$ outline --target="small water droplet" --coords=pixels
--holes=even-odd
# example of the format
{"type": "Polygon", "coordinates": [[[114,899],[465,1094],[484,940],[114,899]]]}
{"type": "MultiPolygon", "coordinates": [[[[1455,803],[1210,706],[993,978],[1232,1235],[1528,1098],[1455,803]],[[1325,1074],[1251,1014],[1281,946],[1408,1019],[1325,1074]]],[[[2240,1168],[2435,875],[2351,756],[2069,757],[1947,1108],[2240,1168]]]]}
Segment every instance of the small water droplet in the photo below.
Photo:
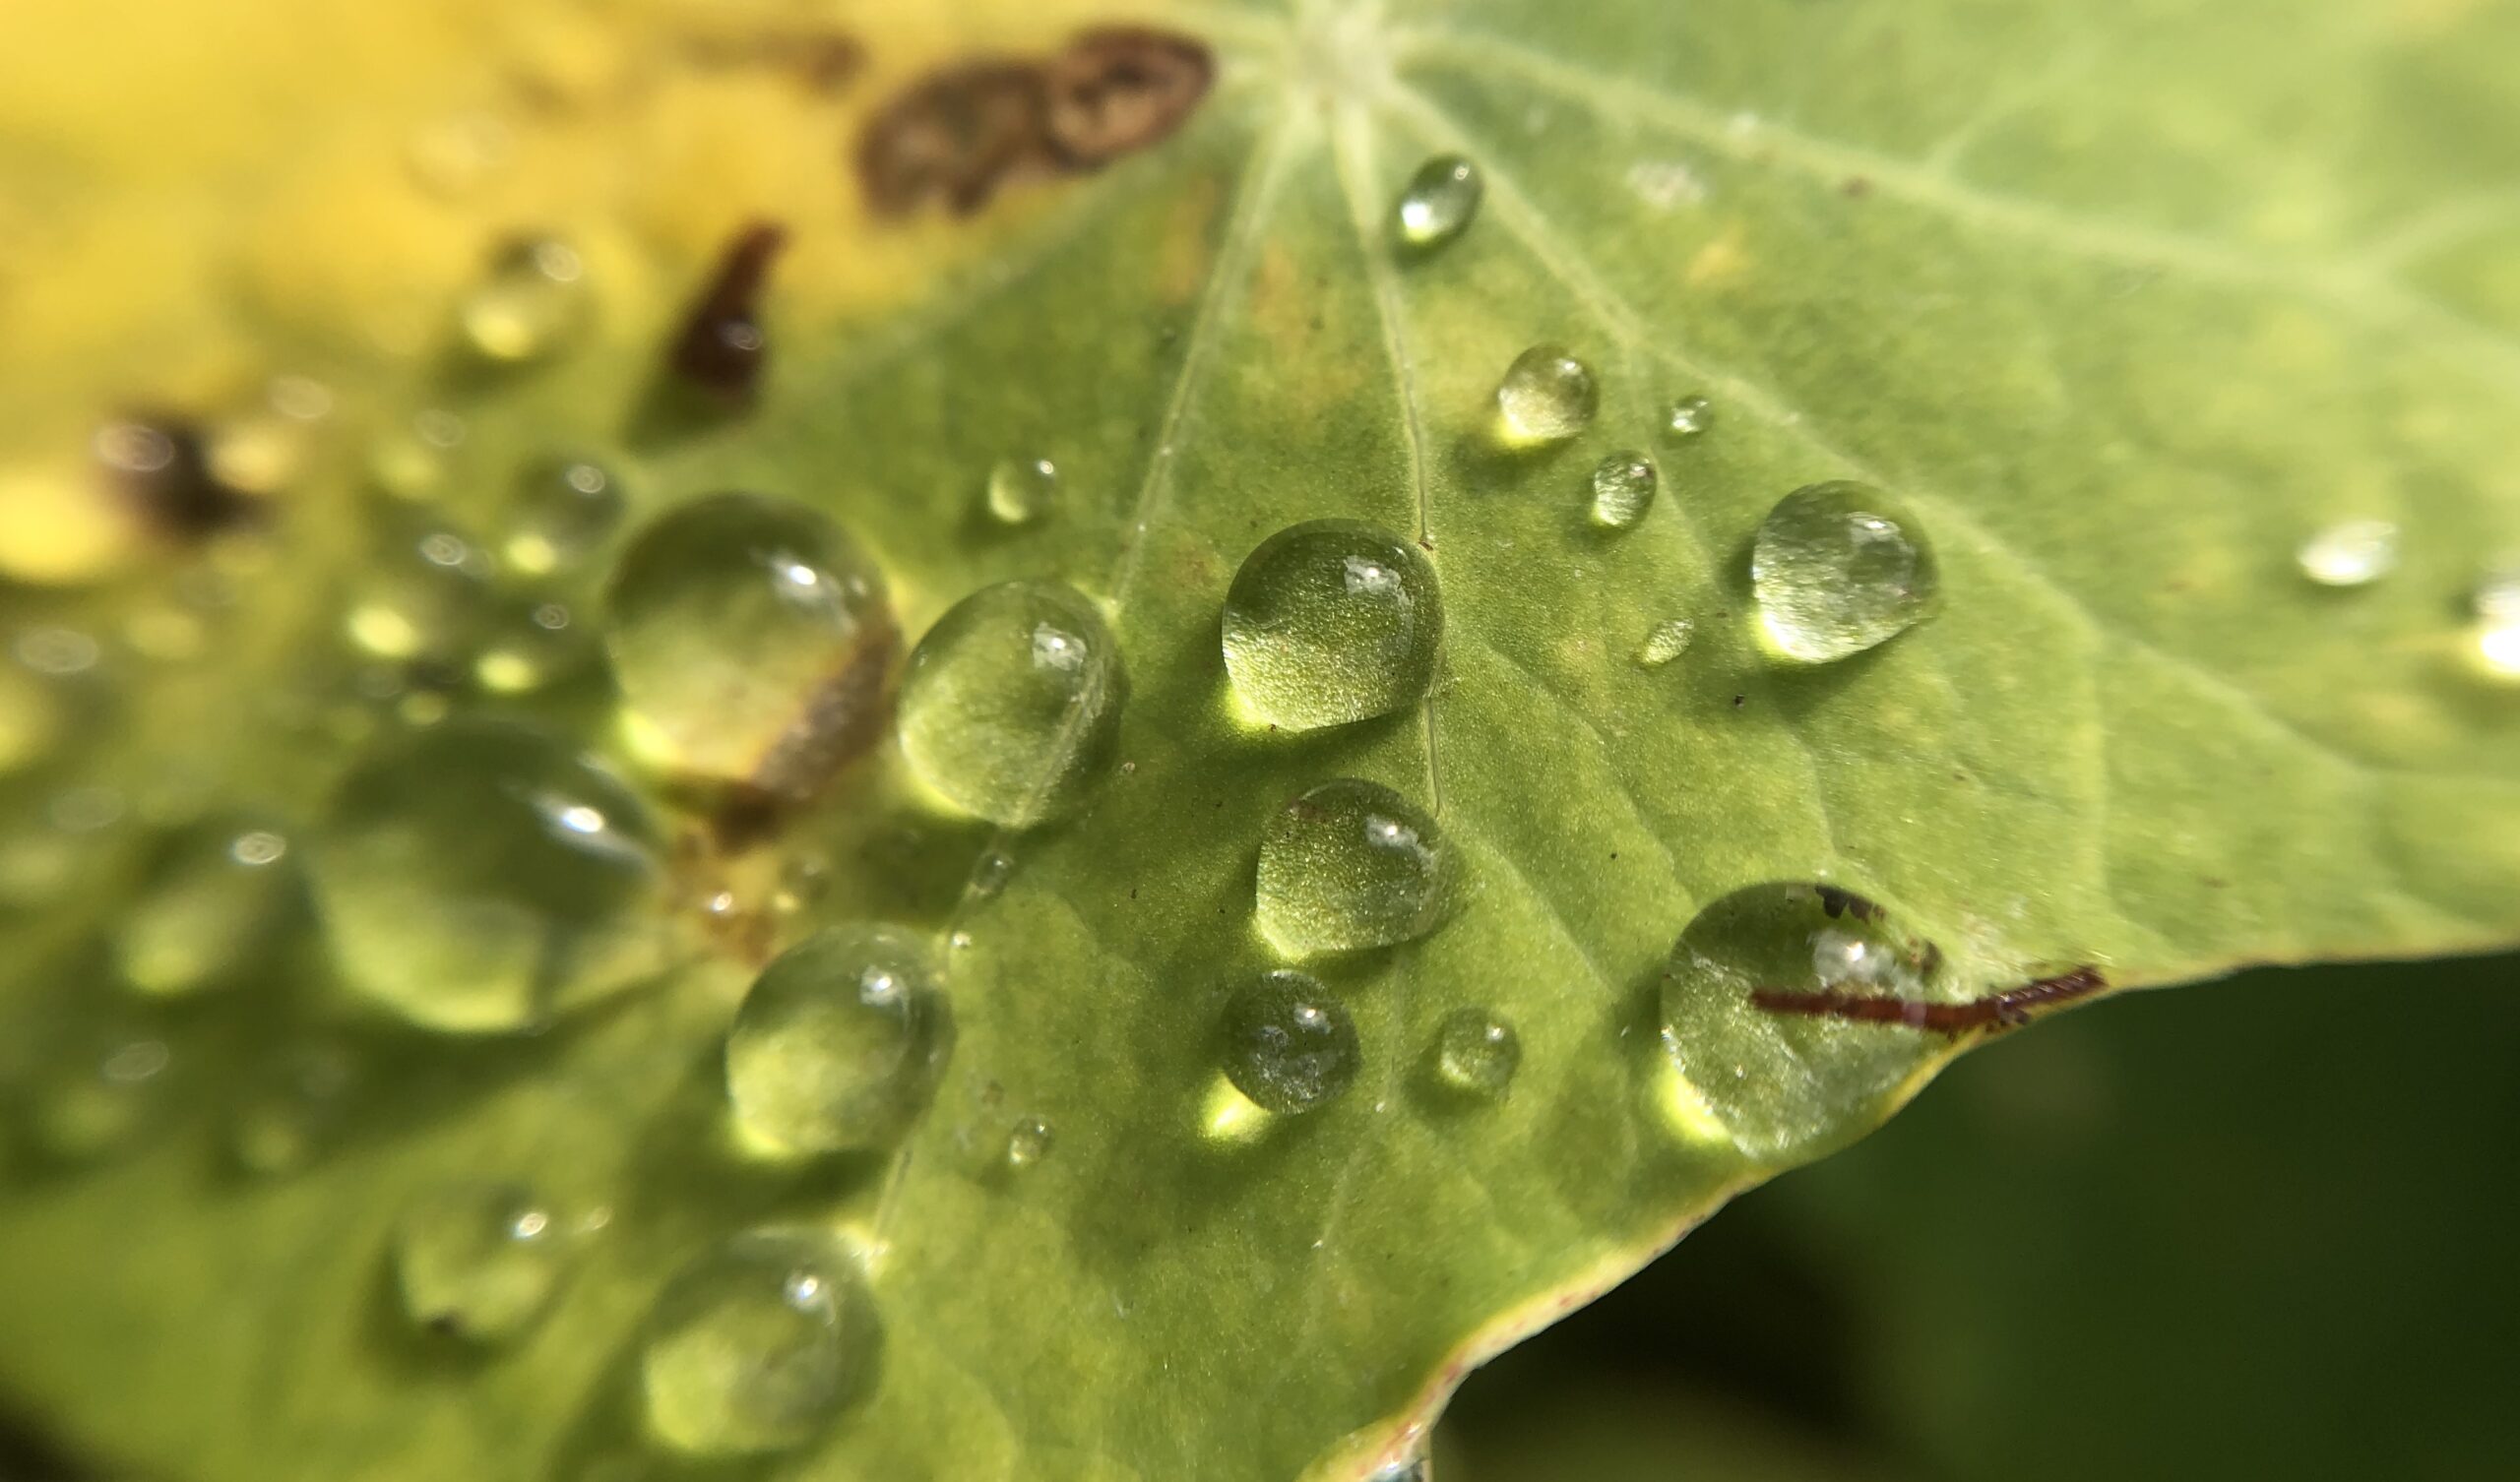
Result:
{"type": "Polygon", "coordinates": [[[253,1071],[226,1126],[226,1145],[236,1168],[247,1174],[270,1178],[293,1172],[311,1163],[338,1129],[359,1079],[358,1059],[345,1046],[320,1041],[287,1046],[253,1071]]]}
{"type": "Polygon", "coordinates": [[[671,765],[698,775],[746,780],[781,795],[808,794],[836,766],[874,741],[883,686],[899,642],[880,570],[839,526],[812,509],[745,494],[722,494],[682,505],[643,527],[623,554],[607,586],[607,644],[627,707],[665,742],[671,765]]]}
{"type": "Polygon", "coordinates": [[[2317,585],[2338,587],[2360,587],[2375,582],[2395,568],[2398,558],[2398,527],[2391,522],[2365,519],[2340,522],[2318,530],[2300,547],[2296,558],[2302,574],[2317,585]]]}
{"type": "Polygon", "coordinates": [[[1711,429],[1714,419],[1714,411],[1710,401],[1702,396],[1688,396],[1673,401],[1666,411],[1666,432],[1671,439],[1683,441],[1697,438],[1711,429]]]}
{"type": "Polygon", "coordinates": [[[1374,526],[1352,521],[1319,521],[1292,525],[1264,541],[1243,562],[1228,591],[1223,616],[1224,657],[1236,695],[1262,721],[1292,730],[1307,730],[1370,718],[1414,706],[1432,686],[1444,612],[1433,568],[1414,543],[1374,526]]]}
{"type": "Polygon", "coordinates": [[[1594,469],[1589,480],[1591,518],[1597,525],[1611,528],[1629,528],[1641,522],[1655,498],[1659,477],[1655,463],[1643,453],[1630,451],[1608,454],[1594,469]]]}
{"type": "Polygon", "coordinates": [[[228,982],[257,959],[258,952],[295,896],[297,886],[284,835],[270,828],[224,818],[182,830],[164,842],[133,903],[120,914],[111,936],[112,958],[124,983],[141,994],[164,998],[187,996],[228,982]]]}
{"type": "Polygon", "coordinates": [[[344,632],[356,649],[380,659],[453,662],[473,641],[489,601],[495,567],[487,552],[462,532],[438,521],[421,522],[396,515],[378,531],[371,566],[360,575],[344,617],[344,632]]]}
{"type": "Polygon", "coordinates": [[[1432,819],[1389,788],[1358,779],[1337,779],[1314,786],[1283,806],[1264,827],[1257,873],[1256,921],[1261,933],[1281,952],[1295,957],[1362,950],[1413,940],[1433,931],[1449,900],[1453,872],[1451,851],[1432,819]]]}
{"type": "Polygon", "coordinates": [[[1826,989],[1911,998],[1942,996],[1938,953],[1899,927],[1887,909],[1811,884],[1773,884],[1745,888],[1700,910],[1674,945],[1661,990],[1665,1045],[1678,1074],[1734,1144],[1753,1157],[1778,1162],[1802,1160],[1866,1131],[1941,1042],[1940,1037],[1902,1027],[1764,1010],[1749,1000],[1754,988],[1802,993],[1826,989]]]}
{"type": "Polygon", "coordinates": [[[1040,1118],[1027,1118],[1018,1122],[1009,1132],[1003,1154],[1004,1163],[1008,1171],[1018,1173],[1030,1170],[1048,1156],[1054,1144],[1054,1133],[1050,1124],[1040,1118]]]}
{"type": "Polygon", "coordinates": [[[1013,862],[1010,856],[1002,851],[992,849],[984,853],[976,864],[971,879],[971,888],[974,894],[981,898],[991,898],[1002,893],[1013,872],[1013,862]]]}
{"type": "Polygon", "coordinates": [[[85,673],[94,667],[102,651],[94,638],[78,630],[60,627],[37,627],[21,634],[12,646],[12,650],[19,663],[32,672],[57,678],[85,673]]]}
{"type": "Polygon", "coordinates": [[[1434,1067],[1438,1078],[1447,1088],[1464,1095],[1487,1099],[1503,1098],[1519,1068],[1522,1051],[1518,1033],[1509,1022],[1485,1008],[1472,1007],[1455,1011],[1442,1021],[1435,1039],[1434,1067]]]}
{"type": "Polygon", "coordinates": [[[1637,663],[1644,668],[1660,668],[1677,659],[1689,648],[1694,636],[1694,625],[1685,619],[1670,619],[1656,624],[1640,643],[1634,656],[1637,663]]]}
{"type": "Polygon", "coordinates": [[[1458,237],[1474,219],[1483,195],[1483,179],[1476,164],[1463,156],[1448,154],[1429,158],[1410,177],[1394,207],[1394,230],[1402,246],[1421,252],[1440,247],[1458,237]]]}
{"type": "Polygon", "coordinates": [[[488,693],[512,695],[542,690],[588,669],[597,659],[598,641],[567,603],[530,594],[503,602],[472,666],[475,682],[488,693]]]}
{"type": "Polygon", "coordinates": [[[873,1374],[882,1338],[878,1320],[854,1253],[831,1237],[803,1230],[766,1229],[742,1233],[692,1260],[671,1278],[646,1325],[641,1370],[649,1428],[671,1449],[694,1455],[739,1455],[788,1450],[808,1441],[860,1392],[873,1374]]]}
{"type": "Polygon", "coordinates": [[[1317,980],[1298,972],[1279,969],[1238,991],[1228,1004],[1224,1018],[1225,1074],[1235,1089],[1265,1111],[1283,1114],[1305,1113],[1339,1098],[1353,1082],[1362,1063],[1358,1040],[1351,1016],[1317,980]]]}
{"type": "Polygon", "coordinates": [[[331,820],[315,843],[314,890],[337,965],[352,992],[415,1024],[450,1032],[513,1032],[622,986],[661,962],[663,888],[646,808],[622,784],[543,731],[500,721],[455,720],[375,748],[351,771],[335,795],[331,820]]]}
{"type": "Polygon", "coordinates": [[[458,315],[465,338],[476,353],[495,362],[524,362],[544,356],[579,330],[590,309],[585,267],[578,252],[566,242],[546,238],[513,242],[500,251],[485,278],[463,301],[458,315]]]}
{"type": "Polygon", "coordinates": [[[967,596],[936,622],[912,653],[899,704],[899,732],[905,756],[919,775],[958,808],[1004,826],[1028,827],[1070,810],[1102,774],[1116,738],[1127,684],[1117,642],[1092,601],[1064,585],[1026,581],[987,587],[967,596]]]}
{"type": "Polygon", "coordinates": [[[786,951],[762,971],[739,1008],[725,1043],[725,1077],[731,1107],[745,1134],[781,1154],[818,1153],[879,1147],[898,1140],[925,1106],[949,1048],[950,1029],[940,971],[923,942],[898,927],[860,924],[824,929],[786,951]]]}
{"type": "Polygon", "coordinates": [[[986,485],[986,503],[991,516],[1010,526],[1030,524],[1046,517],[1056,505],[1060,476],[1054,463],[1046,458],[1003,459],[992,467],[986,485]]]}
{"type": "Polygon", "coordinates": [[[568,1246],[548,1205],[531,1189],[510,1182],[464,1182],[431,1190],[407,1208],[393,1236],[393,1259],[404,1308],[411,1323],[432,1332],[487,1345],[511,1342],[532,1328],[549,1307],[568,1269],[568,1246]]]}
{"type": "Polygon", "coordinates": [[[29,1140],[36,1152],[64,1164],[92,1163],[130,1150],[166,1120],[173,1099],[172,1046],[155,1031],[111,1024],[75,1033],[68,1044],[51,1049],[27,1091],[29,1140]]]}
{"type": "Polygon", "coordinates": [[[1598,406],[1598,390],[1592,370],[1563,347],[1542,343],[1525,350],[1511,363],[1498,385],[1495,396],[1505,437],[1509,442],[1524,445],[1561,442],[1574,437],[1592,423],[1598,406]]]}
{"type": "Polygon", "coordinates": [[[541,576],[572,568],[602,544],[617,526],[627,505],[619,476],[606,464],[584,459],[559,459],[531,463],[518,478],[509,504],[511,523],[501,550],[511,568],[530,576],[541,576]]]}
{"type": "Polygon", "coordinates": [[[1921,524],[1880,490],[1843,480],[1806,486],[1786,497],[1768,515],[1756,534],[1751,563],[1753,591],[1770,645],[1786,657],[1809,664],[1837,660],[1882,644],[1929,616],[1939,599],[1938,564],[1921,524]]]}

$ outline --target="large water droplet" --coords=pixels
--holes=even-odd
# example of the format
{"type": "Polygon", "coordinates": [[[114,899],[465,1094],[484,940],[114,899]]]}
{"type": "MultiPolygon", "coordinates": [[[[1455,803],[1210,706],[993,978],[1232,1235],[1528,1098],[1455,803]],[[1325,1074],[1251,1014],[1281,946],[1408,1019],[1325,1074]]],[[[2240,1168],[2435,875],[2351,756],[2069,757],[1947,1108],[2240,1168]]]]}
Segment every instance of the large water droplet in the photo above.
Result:
{"type": "Polygon", "coordinates": [[[547,1310],[568,1268],[567,1240],[551,1207],[530,1189],[511,1183],[466,1182],[434,1189],[412,1204],[396,1227],[393,1244],[395,1269],[405,1311],[412,1323],[428,1330],[485,1345],[509,1342],[526,1333],[547,1310]]]}
{"type": "Polygon", "coordinates": [[[1506,440],[1519,444],[1556,443],[1572,438],[1591,424],[1598,406],[1598,390],[1592,371],[1565,348],[1543,343],[1527,349],[1513,361],[1501,379],[1495,395],[1506,440]]]}
{"type": "Polygon", "coordinates": [[[828,519],[801,506],[744,494],[722,494],[685,504],[644,526],[623,554],[608,587],[608,647],[627,706],[663,739],[675,767],[708,777],[746,780],[780,793],[808,793],[836,765],[871,742],[880,719],[882,688],[899,642],[880,572],[855,543],[828,519]]]}
{"type": "Polygon", "coordinates": [[[1127,684],[1117,642],[1092,601],[1064,585],[1025,581],[983,587],[955,604],[922,638],[911,656],[900,700],[899,728],[904,754],[921,776],[958,808],[1002,825],[1023,828],[1059,815],[1076,805],[1102,772],[1116,737],[1127,684]]]}
{"type": "Polygon", "coordinates": [[[191,827],[167,840],[137,899],[123,912],[112,934],[113,959],[125,983],[138,992],[158,997],[186,996],[228,980],[251,961],[291,899],[296,885],[286,837],[277,830],[231,819],[191,827]]]}
{"type": "Polygon", "coordinates": [[[1486,1099],[1503,1098],[1519,1069],[1522,1051],[1519,1035],[1510,1023],[1488,1009],[1472,1007],[1455,1011],[1444,1019],[1436,1034],[1433,1065],[1437,1078],[1446,1088],[1463,1095],[1486,1099]]]}
{"type": "Polygon", "coordinates": [[[509,504],[510,523],[502,550],[511,567],[533,577],[570,568],[601,545],[619,524],[627,504],[619,476],[604,464],[584,459],[541,460],[529,464],[517,481],[509,504]]]}
{"type": "Polygon", "coordinates": [[[650,1430],[676,1451],[699,1455],[734,1455],[787,1450],[808,1441],[862,1389],[873,1372],[881,1341],[878,1321],[853,1253],[831,1237],[801,1230],[768,1229],[739,1234],[687,1264],[667,1284],[647,1324],[641,1374],[650,1430]]]}
{"type": "Polygon", "coordinates": [[[551,238],[514,242],[501,251],[485,278],[465,298],[458,316],[467,340],[484,359],[520,363],[544,356],[569,339],[585,321],[589,307],[585,268],[578,252],[566,243],[551,238]]]}
{"type": "Polygon", "coordinates": [[[1228,589],[1223,617],[1224,658],[1235,692],[1246,707],[1270,724],[1295,731],[1372,718],[1416,705],[1432,687],[1444,612],[1433,569],[1414,543],[1374,526],[1352,521],[1319,521],[1293,525],[1268,538],[1245,559],[1228,589]]]}
{"type": "Polygon", "coordinates": [[[1608,528],[1628,528],[1640,523],[1651,507],[1660,477],[1652,460],[1640,452],[1625,451],[1609,454],[1594,469],[1589,480],[1590,512],[1593,523],[1608,528]]]}
{"type": "Polygon", "coordinates": [[[1389,788],[1360,779],[1337,779],[1314,786],[1287,803],[1266,825],[1259,850],[1255,916],[1261,933],[1280,951],[1295,957],[1362,950],[1414,940],[1433,930],[1449,901],[1453,870],[1452,853],[1432,818],[1389,788]]]}
{"type": "Polygon", "coordinates": [[[1003,524],[1021,525],[1043,519],[1056,505],[1059,483],[1058,470],[1050,461],[1042,458],[1003,459],[992,467],[987,483],[986,502],[990,514],[1003,524]]]}
{"type": "Polygon", "coordinates": [[[1273,971],[1238,992],[1228,1005],[1224,1021],[1225,1073],[1235,1088],[1264,1111],[1300,1115],[1337,1099],[1353,1082],[1362,1063],[1359,1043],[1351,1016],[1317,980],[1296,971],[1273,971]]]}
{"type": "Polygon", "coordinates": [[[1694,626],[1687,619],[1670,619],[1655,624],[1640,643],[1635,654],[1635,661],[1644,668],[1660,668],[1677,659],[1689,648],[1694,637],[1694,626]]]}
{"type": "Polygon", "coordinates": [[[356,765],[336,794],[332,819],[316,843],[315,892],[341,974],[351,990],[418,1025],[454,1032],[515,1031],[620,986],[660,965],[662,892],[652,823],[639,801],[622,784],[542,731],[503,722],[456,721],[387,744],[356,765]]]}
{"type": "Polygon", "coordinates": [[[2343,521],[2325,527],[2304,541],[2296,555],[2301,574],[2318,585],[2343,588],[2372,584],[2395,568],[2398,558],[2398,527],[2391,522],[2367,519],[2343,521]]]}
{"type": "Polygon", "coordinates": [[[1429,158],[1410,177],[1394,207],[1394,231],[1402,246],[1423,252],[1444,245],[1460,235],[1474,219],[1483,194],[1483,178],[1476,165],[1464,156],[1448,154],[1429,158]]]}
{"type": "Polygon", "coordinates": [[[1782,1162],[1805,1159],[1864,1133],[1943,1040],[1904,1027],[1761,1008],[1750,1001],[1753,989],[1801,994],[1823,990],[1912,998],[1942,998],[1938,952],[1900,928],[1885,908],[1839,891],[1801,883],[1753,886],[1721,898],[1698,913],[1675,943],[1661,990],[1665,1045],[1684,1084],[1740,1149],[1761,1160],[1782,1162]]]}
{"type": "Polygon", "coordinates": [[[1758,528],[1751,560],[1753,590],[1770,644],[1786,657],[1810,664],[1840,659],[1884,643],[1929,616],[1939,599],[1938,569],[1933,551],[1921,524],[1880,490],[1842,480],[1806,486],[1782,499],[1758,528]]]}
{"type": "Polygon", "coordinates": [[[726,1082],[735,1117],[747,1134],[781,1153],[817,1153],[884,1146],[898,1139],[925,1106],[948,1048],[949,1026],[940,971],[924,943],[907,931],[887,925],[850,925],[825,929],[784,952],[761,972],[738,1011],[724,1046],[726,1082]]]}

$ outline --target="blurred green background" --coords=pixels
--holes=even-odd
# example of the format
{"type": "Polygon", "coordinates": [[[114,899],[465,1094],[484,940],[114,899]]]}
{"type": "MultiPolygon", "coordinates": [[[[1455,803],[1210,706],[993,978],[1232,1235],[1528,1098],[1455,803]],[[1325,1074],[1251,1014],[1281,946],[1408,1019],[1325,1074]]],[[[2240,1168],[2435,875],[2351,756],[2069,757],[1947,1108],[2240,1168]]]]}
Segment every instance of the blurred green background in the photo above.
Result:
{"type": "MultiPolygon", "coordinates": [[[[1967,1057],[1874,1138],[1742,1199],[1625,1287],[1497,1362],[1467,1385],[1447,1425],[1437,1482],[1991,1482],[1995,1479],[2278,1478],[2520,1478],[2520,957],[2455,962],[2261,971],[2200,988],[2130,995],[2053,1019],[1967,1057]]],[[[0,1482],[51,1482],[88,1476],[26,1416],[0,1435],[0,1482]]]]}

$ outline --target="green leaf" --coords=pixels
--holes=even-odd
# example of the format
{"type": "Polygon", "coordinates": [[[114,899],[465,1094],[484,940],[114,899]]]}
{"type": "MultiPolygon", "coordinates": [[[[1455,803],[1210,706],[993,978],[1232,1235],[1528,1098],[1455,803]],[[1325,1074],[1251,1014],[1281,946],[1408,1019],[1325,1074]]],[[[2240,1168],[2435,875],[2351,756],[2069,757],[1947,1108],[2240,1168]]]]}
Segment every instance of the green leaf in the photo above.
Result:
{"type": "MultiPolygon", "coordinates": [[[[762,1223],[840,1229],[864,1250],[881,1369],[783,1473],[819,1478],[1347,1478],[1403,1458],[1467,1366],[1627,1273],[1735,1191],[1877,1123],[1966,1040],[1751,1008],[1742,981],[1678,977],[1690,1088],[1658,1043],[1667,960],[1707,905],[1747,960],[1804,947],[1748,888],[1816,882],[1874,901],[1920,994],[1953,1005],[2090,963],[2130,987],[2274,960],[2469,951],[2520,937],[2520,697],[2465,604],[2484,559],[2520,547],[2520,298],[2508,274],[2520,15],[2507,6],[1909,7],[1513,1],[1152,11],[1216,48],[1217,84],[1177,134],[1085,178],[1017,178],[977,216],[872,216],[840,167],[876,105],[939,62],[1053,50],[1098,15],[989,4],[863,26],[871,71],[833,101],[773,24],[533,8],[472,28],[421,7],[263,4],[275,27],[217,75],[105,46],[105,7],[32,51],[98,67],[115,112],[36,76],[0,114],[0,225],[63,249],[6,383],[17,510],[0,527],[0,568],[60,583],[125,569],[91,594],[11,594],[25,621],[108,634],[101,723],[12,781],[13,1006],[43,1029],[18,1097],[37,1143],[100,1150],[172,1123],[121,1161],[20,1169],[0,1217],[0,1376],[85,1449],[195,1478],[636,1476],[643,1315],[693,1253],[762,1223]],[[351,1015],[319,933],[296,929],[198,1005],[122,1005],[96,954],[149,869],[132,823],[272,808],[295,837],[363,743],[434,721],[443,697],[361,710],[335,635],[381,580],[371,484],[432,496],[431,517],[504,532],[522,464],[583,448],[621,466],[640,518],[724,488],[804,502],[837,518],[877,562],[905,636],[994,582],[1062,581],[1099,601],[1128,670],[1107,757],[1048,760],[1034,804],[1096,768],[1068,816],[1009,832],[959,815],[883,743],[749,848],[651,774],[643,784],[684,837],[655,931],[686,945],[674,968],[532,1037],[436,1039],[351,1015]],[[937,943],[955,1032],[932,1105],[898,1149],[788,1165],[751,1159],[726,1134],[720,1041],[766,943],[871,919],[937,943]],[[1259,1117],[1223,1092],[1227,1000],[1280,960],[1253,923],[1260,841],[1290,798],[1339,776],[1390,788],[1447,839],[1454,867],[1399,944],[1309,964],[1355,1023],[1361,1069],[1319,1110],[1259,1117]],[[1427,703],[1339,728],[1272,730],[1231,698],[1219,624],[1237,567],[1271,534],[1321,518],[1368,522],[1425,549],[1445,620],[1427,703]],[[180,564],[100,529],[61,469],[100,411],[152,403],[250,431],[242,385],[286,370],[336,388],[265,544],[215,547],[234,607],[187,622],[180,564]],[[1939,611],[1860,654],[1796,666],[1760,644],[1747,554],[1766,513],[1796,487],[1845,479],[1892,496],[1939,558],[1939,611]],[[404,1321],[387,1253],[397,1216],[451,1179],[522,1181],[562,1213],[575,1250],[546,1316],[511,1350],[463,1352],[404,1321]],[[764,307],[771,367],[750,409],[666,417],[655,382],[694,287],[737,229],[767,216],[794,238],[764,307]],[[577,241],[596,301],[561,356],[515,371],[445,354],[446,326],[502,241],[547,230],[577,241]],[[1558,447],[1499,445],[1497,378],[1532,345],[1564,345],[1599,387],[1599,416],[1558,447]],[[275,1086],[308,1106],[295,1052],[339,1051],[350,1088],[307,1113],[313,1154],[285,1177],[209,1174],[275,1086]],[[1475,160],[1484,204],[1458,241],[1396,252],[1392,196],[1432,154],[1475,160]],[[1511,1021],[1520,1063],[1501,1101],[1462,1097],[1434,1074],[1435,1038],[1466,1009],[1511,1021]],[[2398,524],[2397,569],[2351,590],[2306,582],[2296,547],[2353,518],[2398,524]],[[1660,495],[1632,529],[1593,525],[1591,470],[1628,448],[1660,463],[1660,495]],[[1013,525],[987,513],[991,468],[1044,458],[1058,469],[1054,511],[1013,525]],[[62,1047],[104,1034],[171,1061],[117,1060],[102,1101],[62,1047]],[[1668,405],[1698,395],[1712,428],[1672,439],[1668,405]],[[1695,639],[1667,663],[1635,656],[1673,620],[1695,639]]],[[[533,718],[642,772],[599,679],[455,706],[533,718]]],[[[148,12],[151,38],[228,35],[229,6],[148,12]]]]}

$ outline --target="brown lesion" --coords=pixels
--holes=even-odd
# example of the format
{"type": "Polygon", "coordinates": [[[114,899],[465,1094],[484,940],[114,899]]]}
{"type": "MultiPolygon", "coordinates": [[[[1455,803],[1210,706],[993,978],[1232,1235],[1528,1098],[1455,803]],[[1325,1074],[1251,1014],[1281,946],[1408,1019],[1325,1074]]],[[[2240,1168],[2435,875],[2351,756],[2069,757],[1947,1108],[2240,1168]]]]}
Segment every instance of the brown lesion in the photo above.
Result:
{"type": "Polygon", "coordinates": [[[1858,992],[1835,985],[1805,992],[1760,986],[1748,995],[1753,1006],[1768,1012],[1908,1027],[1953,1035],[1978,1029],[2017,1027],[2028,1023],[2036,1013],[2099,993],[2110,985],[2098,967],[2086,964],[2055,975],[1967,1001],[1950,1003],[1858,992]]]}
{"type": "Polygon", "coordinates": [[[1088,30],[1048,58],[989,57],[966,61],[927,74],[879,107],[860,130],[853,155],[862,188],[876,212],[904,215],[936,201],[959,215],[976,211],[1007,184],[1089,171],[1161,142],[1178,130],[1206,95],[1214,79],[1214,58],[1207,45],[1187,35],[1139,27],[1088,30]]]}
{"type": "Polygon", "coordinates": [[[668,363],[675,376],[730,406],[750,402],[769,351],[758,311],[771,267],[787,243],[786,229],[774,222],[759,221],[742,228],[724,251],[716,271],[686,318],[670,348],[668,363]]]}

